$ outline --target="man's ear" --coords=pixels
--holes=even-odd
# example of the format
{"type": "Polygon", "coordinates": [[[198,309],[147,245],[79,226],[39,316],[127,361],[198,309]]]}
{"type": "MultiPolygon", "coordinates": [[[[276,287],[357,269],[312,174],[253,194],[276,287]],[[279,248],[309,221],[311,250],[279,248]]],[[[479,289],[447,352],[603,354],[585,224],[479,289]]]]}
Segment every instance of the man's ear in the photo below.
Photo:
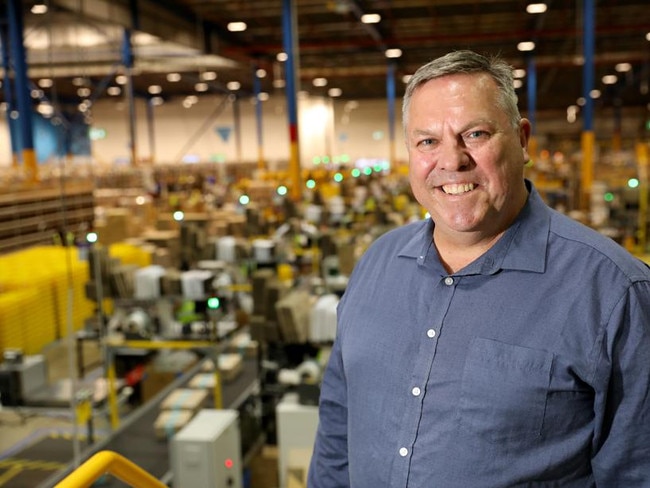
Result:
{"type": "Polygon", "coordinates": [[[528,145],[530,138],[532,127],[530,122],[527,118],[522,118],[519,123],[519,137],[521,146],[523,150],[523,162],[526,163],[531,159],[530,155],[528,151],[528,145]]]}

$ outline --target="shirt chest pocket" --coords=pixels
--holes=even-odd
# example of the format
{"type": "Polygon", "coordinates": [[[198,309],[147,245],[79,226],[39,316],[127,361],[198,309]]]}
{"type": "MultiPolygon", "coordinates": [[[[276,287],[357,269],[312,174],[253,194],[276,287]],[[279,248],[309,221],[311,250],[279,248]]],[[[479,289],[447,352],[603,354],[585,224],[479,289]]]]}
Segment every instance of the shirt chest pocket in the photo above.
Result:
{"type": "Polygon", "coordinates": [[[552,353],[502,343],[487,339],[475,338],[470,345],[462,377],[460,404],[460,426],[466,433],[494,443],[530,441],[541,435],[552,367],[552,353]]]}

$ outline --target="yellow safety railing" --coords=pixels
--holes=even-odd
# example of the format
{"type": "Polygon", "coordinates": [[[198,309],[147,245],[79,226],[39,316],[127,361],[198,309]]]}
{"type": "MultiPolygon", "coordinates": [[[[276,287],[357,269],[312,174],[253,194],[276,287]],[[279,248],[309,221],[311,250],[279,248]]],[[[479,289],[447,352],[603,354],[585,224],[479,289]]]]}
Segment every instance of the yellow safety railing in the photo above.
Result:
{"type": "Polygon", "coordinates": [[[141,468],[124,457],[112,451],[99,451],[86,461],[73,472],[54,487],[57,488],[90,488],[94,482],[104,474],[109,473],[133,487],[140,488],[167,488],[167,486],[141,468]]]}

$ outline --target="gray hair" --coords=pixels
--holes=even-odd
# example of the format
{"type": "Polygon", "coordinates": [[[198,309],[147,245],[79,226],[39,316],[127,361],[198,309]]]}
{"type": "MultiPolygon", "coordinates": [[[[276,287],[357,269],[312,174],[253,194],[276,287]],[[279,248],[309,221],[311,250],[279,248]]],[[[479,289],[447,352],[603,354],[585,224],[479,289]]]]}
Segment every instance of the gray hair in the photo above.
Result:
{"type": "Polygon", "coordinates": [[[521,119],[518,107],[518,101],[513,82],[512,67],[500,58],[496,57],[489,58],[469,50],[460,50],[451,52],[443,56],[433,60],[418,69],[408,82],[402,104],[402,116],[404,128],[407,125],[411,98],[418,87],[433,79],[455,74],[485,73],[491,76],[498,86],[499,94],[497,102],[499,106],[508,116],[515,128],[521,119]]]}

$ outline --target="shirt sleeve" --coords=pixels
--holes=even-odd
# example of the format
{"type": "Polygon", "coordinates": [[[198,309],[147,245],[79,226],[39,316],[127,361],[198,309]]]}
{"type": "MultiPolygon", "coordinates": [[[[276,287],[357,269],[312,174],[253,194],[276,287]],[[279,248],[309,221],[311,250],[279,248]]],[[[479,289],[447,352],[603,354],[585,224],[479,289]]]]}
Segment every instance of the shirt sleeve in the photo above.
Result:
{"type": "Polygon", "coordinates": [[[308,488],[343,488],[350,487],[348,466],[347,431],[347,392],[339,341],[339,336],[334,344],[321,386],[321,393],[319,405],[319,423],[308,478],[308,488]]]}
{"type": "Polygon", "coordinates": [[[633,284],[615,309],[609,320],[603,345],[600,373],[609,378],[606,390],[597,394],[594,414],[597,427],[594,437],[592,467],[597,487],[623,486],[633,488],[650,486],[650,282],[644,281],[633,284]]]}

